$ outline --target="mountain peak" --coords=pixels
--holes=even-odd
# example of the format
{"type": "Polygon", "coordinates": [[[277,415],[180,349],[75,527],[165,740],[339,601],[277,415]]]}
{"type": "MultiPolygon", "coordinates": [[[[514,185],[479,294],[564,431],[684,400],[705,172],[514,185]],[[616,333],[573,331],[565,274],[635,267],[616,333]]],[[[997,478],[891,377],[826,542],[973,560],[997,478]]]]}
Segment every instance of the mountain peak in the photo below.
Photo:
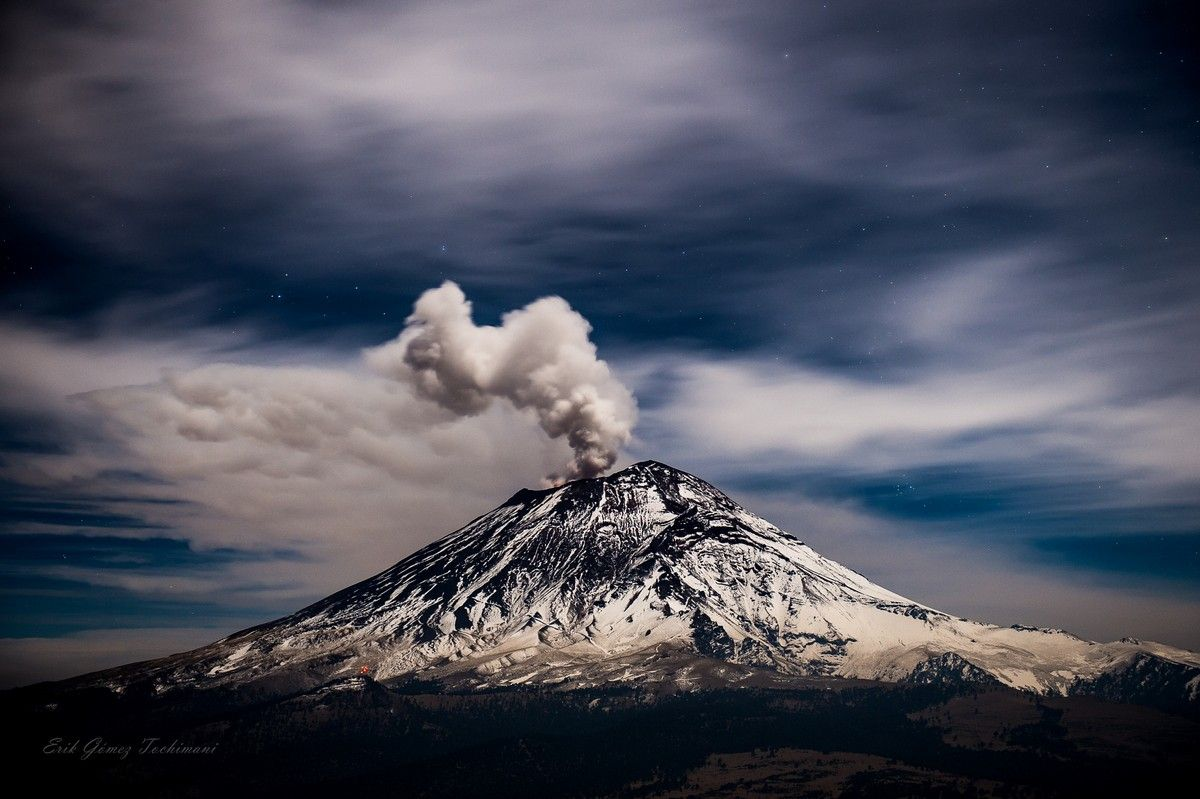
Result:
{"type": "Polygon", "coordinates": [[[570,498],[574,501],[587,501],[588,496],[600,502],[608,491],[623,492],[636,488],[648,489],[670,504],[687,504],[679,490],[681,486],[688,486],[691,490],[686,492],[692,501],[713,502],[723,506],[735,504],[728,497],[705,481],[682,470],[655,460],[643,460],[605,476],[578,479],[559,485],[541,488],[523,488],[510,497],[501,507],[526,505],[540,503],[553,496],[570,498]]]}
{"type": "MultiPolygon", "coordinates": [[[[1062,694],[1130,662],[1131,643],[1100,645],[1051,631],[981,624],[953,617],[900,596],[827,558],[743,507],[706,481],[658,461],[643,460],[605,477],[577,480],[558,487],[520,490],[504,504],[370,578],[288,616],[148,667],[153,680],[165,690],[284,678],[317,684],[366,672],[381,681],[402,678],[434,679],[471,688],[523,684],[583,687],[633,680],[695,685],[696,675],[736,682],[761,669],[773,674],[900,680],[914,673],[979,671],[1007,685],[1062,694]]],[[[1164,686],[1200,674],[1200,660],[1190,653],[1144,645],[1161,659],[1164,686]]]]}
{"type": "Polygon", "coordinates": [[[625,473],[655,473],[675,476],[694,477],[688,473],[659,461],[647,459],[635,463],[613,474],[613,476],[625,473]]]}

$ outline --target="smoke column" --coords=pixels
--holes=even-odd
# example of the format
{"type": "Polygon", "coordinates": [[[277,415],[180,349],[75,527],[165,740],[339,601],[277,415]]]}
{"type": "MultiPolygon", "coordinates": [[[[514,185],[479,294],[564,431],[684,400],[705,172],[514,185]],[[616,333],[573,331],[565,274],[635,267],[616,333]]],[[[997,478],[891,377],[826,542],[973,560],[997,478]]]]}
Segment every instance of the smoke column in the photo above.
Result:
{"type": "Polygon", "coordinates": [[[545,297],[504,315],[500,326],[478,326],[472,320],[472,306],[458,285],[449,281],[420,295],[402,333],[394,341],[364,351],[368,365],[382,375],[412,384],[419,394],[462,416],[479,414],[498,398],[534,412],[542,429],[552,438],[565,437],[575,455],[563,474],[551,477],[556,480],[597,476],[609,468],[630,438],[637,414],[633,394],[611,374],[606,362],[597,358],[595,345],[589,340],[590,324],[561,297],[545,297]]]}

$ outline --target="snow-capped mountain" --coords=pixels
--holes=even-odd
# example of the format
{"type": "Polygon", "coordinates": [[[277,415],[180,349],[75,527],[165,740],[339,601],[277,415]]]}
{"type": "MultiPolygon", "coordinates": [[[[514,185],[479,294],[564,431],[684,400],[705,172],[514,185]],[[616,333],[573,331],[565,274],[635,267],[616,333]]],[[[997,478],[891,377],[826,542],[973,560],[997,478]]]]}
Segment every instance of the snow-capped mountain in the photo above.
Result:
{"type": "Polygon", "coordinates": [[[1042,693],[1090,692],[1127,697],[1169,695],[1195,702],[1200,694],[1200,655],[1131,639],[1100,645],[1057,630],[989,625],[955,617],[897,595],[829,559],[747,510],[705,481],[657,462],[646,461],[604,478],[578,480],[557,488],[520,491],[504,504],[375,576],[290,615],[181,655],[95,675],[95,679],[119,691],[136,682],[161,692],[184,686],[198,688],[253,684],[311,686],[365,673],[378,681],[410,677],[479,688],[520,684],[589,687],[621,680],[691,686],[831,676],[928,684],[997,682],[1042,693]]]}

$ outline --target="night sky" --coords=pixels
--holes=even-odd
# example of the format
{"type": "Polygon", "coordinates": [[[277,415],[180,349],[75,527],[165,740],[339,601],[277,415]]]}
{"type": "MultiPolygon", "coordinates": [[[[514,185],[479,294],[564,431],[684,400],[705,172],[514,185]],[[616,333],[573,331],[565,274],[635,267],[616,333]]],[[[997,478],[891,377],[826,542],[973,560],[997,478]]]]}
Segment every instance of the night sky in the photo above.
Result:
{"type": "Polygon", "coordinates": [[[1186,3],[610,3],[134,2],[45,2],[7,9],[0,24],[0,551],[2,684],[62,676],[190,647],[288,612],[380,569],[557,470],[571,455],[528,411],[500,399],[475,415],[454,415],[370,366],[362,352],[396,338],[420,293],[454,280],[483,326],[544,296],[560,296],[589,323],[598,354],[637,399],[638,422],[616,465],[651,457],[698,474],[832,558],[917,601],[978,620],[1055,626],[1104,641],[1129,635],[1200,648],[1200,65],[1186,3]]]}

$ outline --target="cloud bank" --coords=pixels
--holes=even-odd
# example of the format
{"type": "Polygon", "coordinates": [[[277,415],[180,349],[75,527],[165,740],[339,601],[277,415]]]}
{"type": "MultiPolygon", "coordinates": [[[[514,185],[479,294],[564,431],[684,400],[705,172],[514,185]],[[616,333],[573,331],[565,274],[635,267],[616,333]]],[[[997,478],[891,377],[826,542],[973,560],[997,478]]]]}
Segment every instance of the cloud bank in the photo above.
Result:
{"type": "MultiPolygon", "coordinates": [[[[75,518],[68,529],[37,521],[22,522],[21,532],[181,537],[200,549],[233,548],[260,551],[292,551],[327,566],[298,581],[292,564],[234,564],[192,593],[250,587],[282,599],[338,587],[462,524],[517,489],[557,477],[596,476],[616,461],[637,417],[633,397],[596,354],[588,322],[558,297],[545,297],[506,315],[498,327],[474,325],[470,304],[457,284],[447,283],[420,296],[404,331],[393,341],[366,350],[361,358],[328,364],[328,354],[309,353],[306,366],[270,365],[271,352],[226,340],[227,349],[214,351],[212,337],[177,341],[171,350],[130,340],[86,347],[43,331],[13,328],[3,372],[13,389],[0,393],[0,407],[27,414],[40,409],[40,427],[74,443],[35,448],[0,463],[0,480],[96,507],[93,527],[75,518]],[[105,519],[138,519],[128,528],[105,519]],[[231,356],[260,362],[221,362],[231,356]]],[[[172,578],[169,585],[178,594],[190,581],[172,578]]]]}

